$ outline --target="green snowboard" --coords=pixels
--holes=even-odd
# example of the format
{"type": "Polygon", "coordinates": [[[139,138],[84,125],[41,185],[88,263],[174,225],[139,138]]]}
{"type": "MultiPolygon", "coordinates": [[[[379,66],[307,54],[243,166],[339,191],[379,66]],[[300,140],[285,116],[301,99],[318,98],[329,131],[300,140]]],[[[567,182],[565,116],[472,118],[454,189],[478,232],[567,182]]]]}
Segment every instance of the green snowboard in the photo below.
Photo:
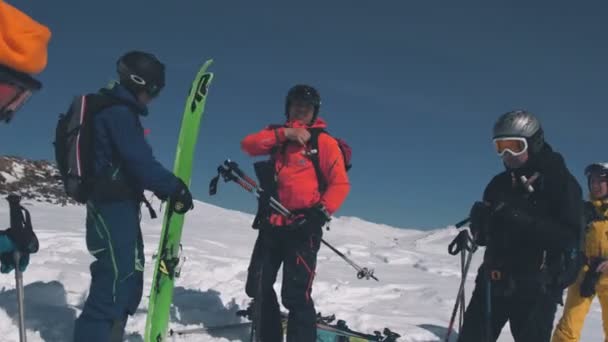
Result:
{"type": "MultiPolygon", "coordinates": [[[[156,342],[165,341],[167,335],[175,278],[180,275],[177,269],[180,258],[180,244],[185,215],[176,214],[171,207],[167,206],[164,217],[163,226],[154,270],[153,281],[150,295],[145,333],[145,342],[156,342]]],[[[174,174],[189,185],[191,180],[194,151],[199,133],[200,124],[205,106],[208,88],[213,78],[213,73],[208,73],[207,69],[213,60],[208,60],[200,69],[193,83],[187,100],[181,126],[174,167],[174,174]]]]}

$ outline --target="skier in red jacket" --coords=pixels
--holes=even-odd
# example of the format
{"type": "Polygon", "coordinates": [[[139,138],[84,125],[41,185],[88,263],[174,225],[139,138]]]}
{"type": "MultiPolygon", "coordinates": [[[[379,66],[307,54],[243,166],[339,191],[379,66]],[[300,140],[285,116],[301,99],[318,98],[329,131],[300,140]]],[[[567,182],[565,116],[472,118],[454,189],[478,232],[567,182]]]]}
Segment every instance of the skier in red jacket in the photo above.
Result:
{"type": "Polygon", "coordinates": [[[265,218],[255,245],[249,270],[246,293],[255,299],[262,293],[262,320],[259,324],[261,339],[265,342],[281,341],[283,335],[278,301],[273,288],[279,268],[283,264],[282,302],[289,311],[287,342],[316,342],[316,313],[311,294],[322,230],[330,215],[337,211],[347,197],[350,187],[346,171],[344,156],[336,139],[323,131],[327,126],[324,120],[318,117],[320,106],[320,96],[313,87],[298,84],[289,91],[286,103],[287,124],[280,126],[272,126],[246,137],[241,144],[243,150],[251,156],[271,155],[278,199],[288,210],[301,215],[296,223],[274,212],[265,218]],[[311,137],[318,135],[318,149],[311,150],[311,137]],[[316,153],[318,158],[317,167],[310,156],[316,153]]]}

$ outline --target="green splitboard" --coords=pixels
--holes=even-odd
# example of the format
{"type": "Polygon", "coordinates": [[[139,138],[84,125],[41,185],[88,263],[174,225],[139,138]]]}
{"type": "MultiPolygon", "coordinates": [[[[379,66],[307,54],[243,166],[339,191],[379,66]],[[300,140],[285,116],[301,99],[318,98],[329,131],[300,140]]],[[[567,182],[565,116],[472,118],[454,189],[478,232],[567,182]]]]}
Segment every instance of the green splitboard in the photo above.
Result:
{"type": "MultiPolygon", "coordinates": [[[[173,212],[173,208],[167,206],[164,217],[163,226],[155,265],[152,285],[149,302],[145,334],[145,342],[160,342],[166,340],[176,272],[176,268],[179,262],[180,245],[184,216],[173,212]]],[[[208,73],[207,69],[213,60],[208,60],[200,69],[193,83],[186,103],[178,142],[174,167],[174,174],[189,185],[191,180],[194,153],[207,96],[208,88],[213,79],[213,73],[208,73]]]]}

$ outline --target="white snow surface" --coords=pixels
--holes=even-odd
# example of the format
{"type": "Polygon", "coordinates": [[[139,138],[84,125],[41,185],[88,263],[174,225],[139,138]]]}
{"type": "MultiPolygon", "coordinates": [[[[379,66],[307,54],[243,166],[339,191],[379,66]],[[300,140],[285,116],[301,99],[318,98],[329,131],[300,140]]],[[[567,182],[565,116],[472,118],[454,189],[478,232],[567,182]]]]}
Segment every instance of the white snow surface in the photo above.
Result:
{"type": "Polygon", "coordinates": [[[18,177],[12,175],[12,174],[2,171],[0,171],[0,176],[2,176],[6,181],[4,182],[8,183],[12,183],[18,180],[18,177]]]}
{"type": "MultiPolygon", "coordinates": [[[[454,227],[429,231],[396,228],[352,218],[337,218],[332,221],[331,230],[325,233],[325,239],[363,266],[373,268],[380,282],[357,279],[355,271],[326,247],[321,248],[313,296],[318,310],[324,314],[334,314],[356,330],[370,332],[388,327],[402,335],[399,341],[443,341],[460,279],[460,258],[447,254],[447,245],[458,232],[454,227]]],[[[239,322],[234,312],[246,307],[249,300],[244,291],[248,262],[257,233],[250,226],[253,217],[248,214],[221,208],[197,201],[194,211],[187,215],[183,236],[184,254],[187,258],[176,285],[171,329],[193,328],[239,322]]],[[[89,265],[93,259],[86,250],[84,233],[85,209],[80,206],[59,206],[34,202],[24,202],[31,211],[41,246],[40,252],[32,257],[31,264],[24,275],[28,341],[71,341],[73,321],[80,312],[90,284],[89,265]]],[[[126,341],[142,341],[152,276],[153,256],[157,248],[162,221],[144,218],[142,225],[144,234],[146,261],[144,297],[137,312],[127,323],[126,341]]],[[[12,275],[0,275],[0,341],[18,341],[14,279],[12,275]]],[[[587,319],[582,341],[603,341],[600,306],[595,302],[587,319]]],[[[246,339],[246,331],[217,331],[213,336],[205,334],[169,338],[169,341],[222,341],[246,339]]],[[[467,282],[467,301],[470,297],[476,271],[482,256],[482,249],[476,253],[467,282]]],[[[8,207],[0,200],[0,217],[8,223],[8,207]]],[[[498,341],[513,341],[507,325],[498,341]]],[[[556,319],[562,316],[560,306],[556,319]]]]}

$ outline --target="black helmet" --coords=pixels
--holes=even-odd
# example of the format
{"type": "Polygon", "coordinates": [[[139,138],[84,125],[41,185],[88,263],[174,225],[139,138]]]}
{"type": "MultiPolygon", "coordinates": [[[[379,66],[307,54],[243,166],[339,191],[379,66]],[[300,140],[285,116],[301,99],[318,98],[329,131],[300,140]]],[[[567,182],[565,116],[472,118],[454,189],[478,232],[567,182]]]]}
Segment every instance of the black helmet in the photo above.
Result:
{"type": "Polygon", "coordinates": [[[536,153],[540,152],[545,144],[544,133],[539,120],[531,113],[525,110],[515,110],[504,114],[499,118],[495,124],[493,131],[493,138],[517,137],[526,139],[531,153],[536,153]]]}
{"type": "Polygon", "coordinates": [[[119,77],[120,83],[133,93],[136,94],[142,91],[153,97],[157,96],[165,85],[165,66],[152,54],[139,51],[131,51],[122,56],[117,62],[117,70],[119,77]]]}
{"type": "Polygon", "coordinates": [[[302,102],[314,106],[314,112],[313,121],[317,118],[320,108],[321,103],[321,99],[319,93],[316,89],[311,86],[305,85],[296,85],[290,89],[286,98],[286,103],[285,112],[288,117],[289,113],[289,108],[292,102],[302,102]]]}
{"type": "Polygon", "coordinates": [[[608,179],[608,163],[593,163],[586,167],[585,172],[585,176],[590,179],[591,175],[597,175],[601,177],[606,178],[608,179]]]}
{"type": "Polygon", "coordinates": [[[587,178],[587,184],[590,190],[591,188],[591,176],[595,176],[608,180],[608,163],[598,162],[599,163],[595,163],[588,165],[585,169],[585,175],[587,178]]]}

